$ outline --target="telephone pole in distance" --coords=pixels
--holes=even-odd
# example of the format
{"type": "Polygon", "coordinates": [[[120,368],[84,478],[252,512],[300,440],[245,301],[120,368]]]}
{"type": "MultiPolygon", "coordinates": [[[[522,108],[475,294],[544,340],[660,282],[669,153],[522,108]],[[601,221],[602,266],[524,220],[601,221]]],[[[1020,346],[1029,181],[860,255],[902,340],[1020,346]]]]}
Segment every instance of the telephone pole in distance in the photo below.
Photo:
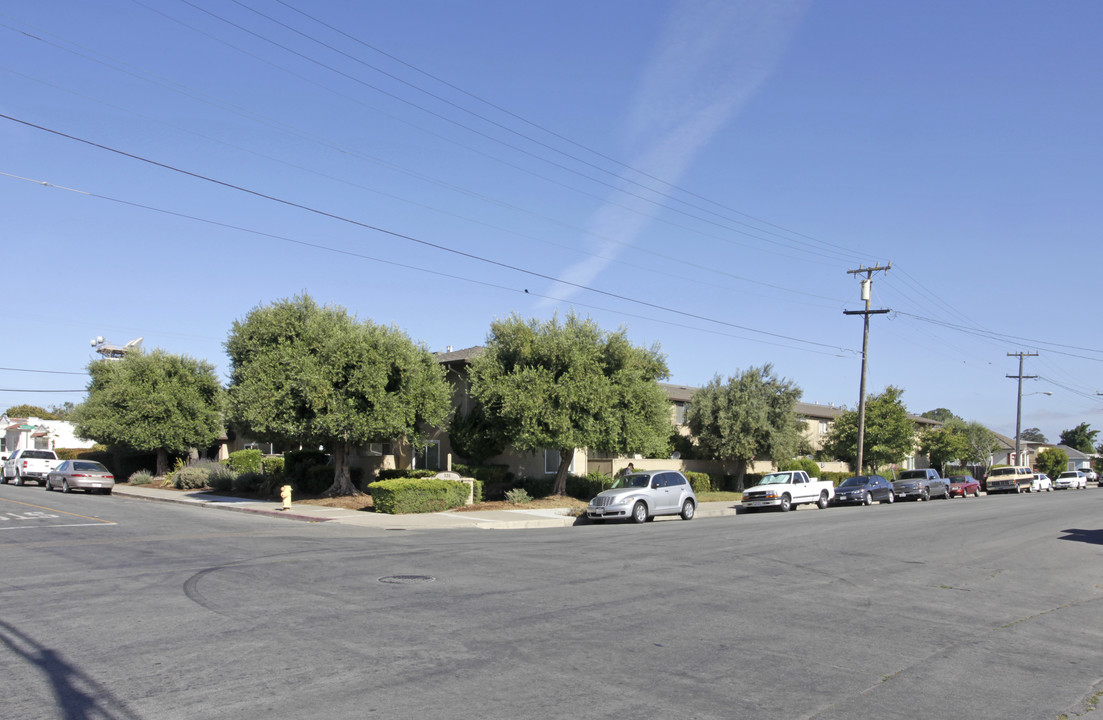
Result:
{"type": "Polygon", "coordinates": [[[844,315],[862,315],[864,319],[864,326],[858,418],[857,458],[857,466],[856,473],[861,474],[863,470],[864,452],[867,366],[868,361],[869,323],[870,315],[889,313],[889,309],[870,310],[870,305],[872,278],[873,273],[882,271],[886,272],[891,269],[891,261],[886,266],[866,267],[861,266],[857,269],[848,270],[847,273],[857,276],[862,274],[866,276],[861,282],[861,297],[865,304],[865,309],[858,311],[844,311],[844,315]]]}
{"type": "Polygon", "coordinates": [[[1006,377],[1018,380],[1016,423],[1015,450],[1015,465],[1023,465],[1021,453],[1021,420],[1022,390],[1022,381],[1025,379],[1034,379],[1038,376],[1023,376],[1023,363],[1025,357],[1034,357],[1038,356],[1038,352],[1032,353],[1021,352],[1017,353],[1007,353],[1008,357],[1019,357],[1019,370],[1017,375],[1007,375],[1006,377]]]}

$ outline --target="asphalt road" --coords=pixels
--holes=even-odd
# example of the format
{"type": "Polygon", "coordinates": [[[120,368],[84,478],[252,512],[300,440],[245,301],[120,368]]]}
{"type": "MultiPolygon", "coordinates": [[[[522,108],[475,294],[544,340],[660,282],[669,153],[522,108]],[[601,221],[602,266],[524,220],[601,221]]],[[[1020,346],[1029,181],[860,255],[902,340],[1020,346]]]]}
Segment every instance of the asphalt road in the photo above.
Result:
{"type": "Polygon", "coordinates": [[[1082,712],[1103,687],[1103,489],[831,509],[694,520],[515,531],[388,531],[305,523],[102,496],[67,495],[0,485],[0,717],[21,719],[404,718],[873,718],[1050,718],[1082,712]]]}

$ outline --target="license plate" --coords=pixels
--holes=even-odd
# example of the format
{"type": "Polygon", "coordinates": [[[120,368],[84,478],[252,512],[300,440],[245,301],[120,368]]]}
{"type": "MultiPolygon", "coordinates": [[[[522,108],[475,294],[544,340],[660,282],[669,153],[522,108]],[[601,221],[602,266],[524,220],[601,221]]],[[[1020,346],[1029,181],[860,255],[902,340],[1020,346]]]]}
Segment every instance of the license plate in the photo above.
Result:
{"type": "Polygon", "coordinates": [[[598,515],[604,515],[605,513],[605,508],[601,507],[597,507],[593,512],[593,514],[598,515]]]}
{"type": "Polygon", "coordinates": [[[91,483],[91,486],[94,488],[99,488],[101,487],[101,483],[91,483]]]}

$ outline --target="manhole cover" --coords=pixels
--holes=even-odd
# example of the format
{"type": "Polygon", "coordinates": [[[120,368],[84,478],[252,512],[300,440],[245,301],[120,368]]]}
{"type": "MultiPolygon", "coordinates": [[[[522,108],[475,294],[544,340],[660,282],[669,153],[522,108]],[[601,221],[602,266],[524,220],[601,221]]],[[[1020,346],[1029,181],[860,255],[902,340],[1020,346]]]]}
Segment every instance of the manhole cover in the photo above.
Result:
{"type": "Polygon", "coordinates": [[[379,578],[379,582],[394,584],[415,584],[431,582],[435,580],[435,577],[424,575],[397,575],[393,576],[387,576],[379,578]]]}

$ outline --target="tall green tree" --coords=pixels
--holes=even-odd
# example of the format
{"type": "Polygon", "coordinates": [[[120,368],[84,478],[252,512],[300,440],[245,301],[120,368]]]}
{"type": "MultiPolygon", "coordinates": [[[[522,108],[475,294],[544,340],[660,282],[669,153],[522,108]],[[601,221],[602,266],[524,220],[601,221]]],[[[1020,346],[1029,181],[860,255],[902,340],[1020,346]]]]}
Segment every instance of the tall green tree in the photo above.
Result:
{"type": "Polygon", "coordinates": [[[72,415],[76,434],[106,445],[157,453],[157,475],[168,474],[168,454],[183,454],[194,448],[205,448],[213,444],[222,432],[222,389],[212,364],[188,357],[170,354],[158,349],[148,353],[130,352],[120,359],[104,359],[91,362],[87,367],[91,377],[86,400],[74,408],[72,415]]]}
{"type": "Polygon", "coordinates": [[[668,376],[665,358],[656,347],[647,349],[631,345],[623,328],[615,332],[604,331],[594,322],[571,313],[562,323],[555,317],[548,321],[525,320],[516,315],[491,323],[486,352],[472,360],[470,371],[471,394],[482,404],[488,416],[496,416],[502,433],[516,449],[534,452],[549,449],[558,451],[559,463],[552,493],[563,495],[566,489],[566,479],[576,448],[588,448],[605,452],[667,454],[671,423],[669,401],[658,382],[668,376]]]}
{"type": "Polygon", "coordinates": [[[448,415],[451,391],[443,369],[428,350],[415,343],[401,330],[356,319],[340,307],[319,306],[306,294],[255,308],[243,320],[235,321],[225,346],[231,362],[228,411],[231,423],[260,440],[291,442],[325,447],[334,455],[334,482],[324,493],[328,496],[357,494],[351,479],[349,457],[354,445],[408,439],[415,441],[422,425],[442,426],[448,415]]]}
{"type": "Polygon", "coordinates": [[[932,467],[937,467],[944,477],[946,466],[949,462],[956,460],[964,460],[969,453],[969,444],[966,432],[966,422],[956,417],[945,422],[942,427],[929,429],[923,432],[920,439],[920,452],[926,455],[932,467]]]}
{"type": "Polygon", "coordinates": [[[1042,450],[1036,457],[1036,463],[1037,469],[1052,478],[1057,478],[1059,474],[1067,470],[1069,466],[1069,459],[1067,453],[1059,448],[1052,447],[1042,450]]]}
{"type": "Polygon", "coordinates": [[[45,420],[53,420],[60,419],[52,412],[39,406],[24,404],[10,407],[9,407],[5,413],[9,418],[28,418],[33,417],[45,420]]]}
{"type": "Polygon", "coordinates": [[[1039,428],[1033,427],[1022,430],[1020,436],[1023,441],[1039,442],[1044,443],[1048,441],[1045,436],[1039,428]]]}
{"type": "MultiPolygon", "coordinates": [[[[890,464],[900,462],[915,450],[916,438],[915,423],[909,418],[901,397],[904,390],[889,385],[881,394],[871,396],[867,399],[863,457],[866,464],[875,472],[890,464]]],[[[821,452],[826,456],[854,465],[857,458],[858,411],[845,411],[836,419],[832,428],[825,439],[821,452]]],[[[855,472],[862,472],[863,468],[857,468],[855,472]]]]}
{"type": "Polygon", "coordinates": [[[702,454],[709,458],[736,461],[736,486],[742,488],[747,465],[757,458],[769,458],[779,462],[791,459],[795,454],[801,439],[803,423],[795,414],[795,406],[803,392],[791,380],[777,378],[770,363],[761,367],[748,369],[724,382],[717,376],[694,394],[687,413],[687,424],[702,454]]]}
{"type": "Polygon", "coordinates": [[[923,413],[922,413],[921,417],[944,423],[948,423],[952,420],[960,420],[962,419],[947,408],[937,408],[923,413]]]}
{"type": "Polygon", "coordinates": [[[1060,444],[1068,446],[1085,453],[1089,454],[1093,452],[1096,437],[1100,431],[1090,429],[1089,423],[1085,422],[1073,428],[1062,431],[1060,435],[1060,444]]]}
{"type": "Polygon", "coordinates": [[[970,421],[965,424],[964,432],[967,448],[963,460],[972,465],[978,465],[984,468],[983,474],[987,475],[987,469],[992,465],[993,455],[1000,446],[1000,442],[997,436],[989,429],[977,421],[970,421]]]}

